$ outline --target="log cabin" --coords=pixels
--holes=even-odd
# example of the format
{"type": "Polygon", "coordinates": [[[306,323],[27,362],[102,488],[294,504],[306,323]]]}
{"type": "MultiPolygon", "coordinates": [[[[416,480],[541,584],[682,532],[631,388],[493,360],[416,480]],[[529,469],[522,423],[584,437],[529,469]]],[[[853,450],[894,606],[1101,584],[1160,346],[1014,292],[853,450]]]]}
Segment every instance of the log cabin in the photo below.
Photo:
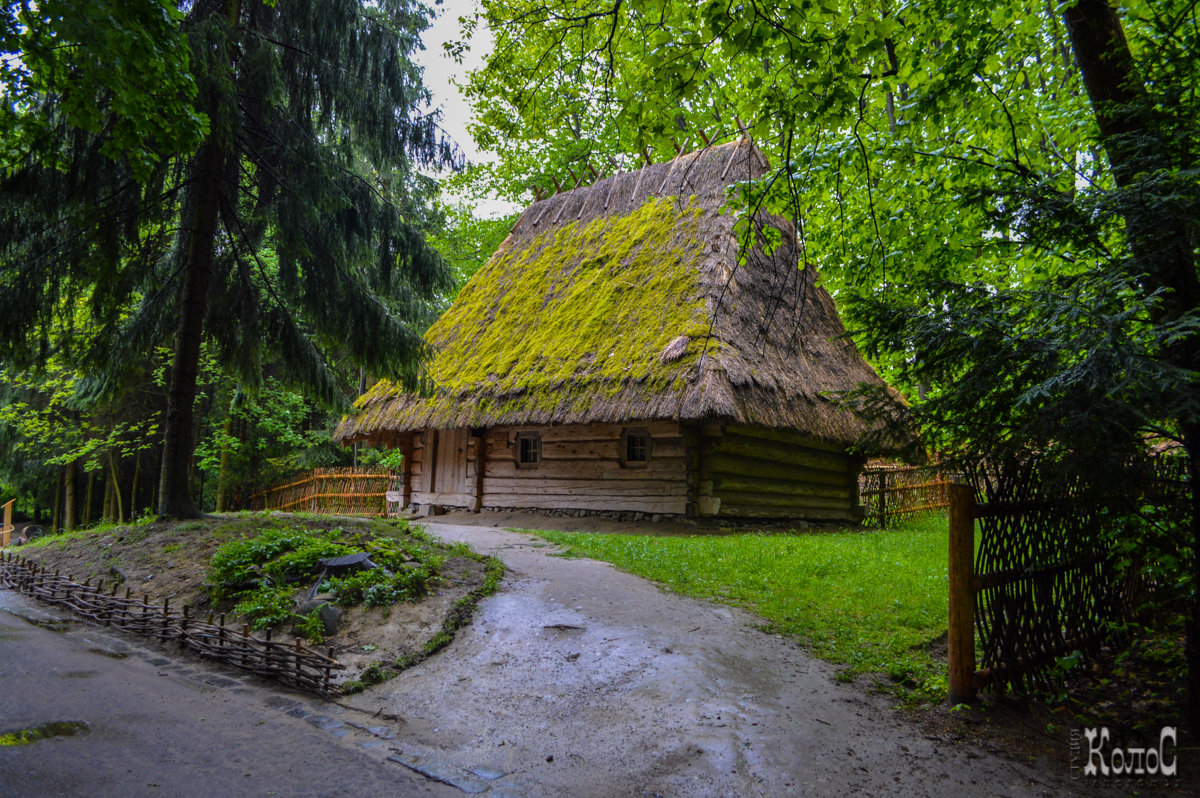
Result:
{"type": "Polygon", "coordinates": [[[895,453],[914,444],[908,433],[879,434],[881,423],[837,396],[866,386],[879,388],[897,410],[903,405],[846,338],[831,296],[818,283],[814,266],[801,267],[794,225],[776,216],[739,212],[735,184],[761,177],[769,167],[762,153],[745,139],[691,153],[537,201],[521,215],[510,235],[425,336],[433,352],[426,371],[431,388],[409,392],[383,379],[362,396],[335,432],[335,439],[403,449],[403,504],[418,512],[439,508],[536,510],[703,518],[850,519],[861,516],[857,481],[866,453],[895,453]],[[856,448],[868,434],[891,442],[868,452],[856,448]]]}

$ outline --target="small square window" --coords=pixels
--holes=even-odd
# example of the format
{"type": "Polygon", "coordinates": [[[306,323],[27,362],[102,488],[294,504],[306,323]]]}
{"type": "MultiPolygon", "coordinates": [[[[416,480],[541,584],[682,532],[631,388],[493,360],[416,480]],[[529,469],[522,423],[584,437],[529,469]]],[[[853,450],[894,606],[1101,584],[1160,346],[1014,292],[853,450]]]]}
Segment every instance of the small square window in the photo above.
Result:
{"type": "Polygon", "coordinates": [[[516,435],[516,444],[517,466],[521,468],[533,468],[539,465],[541,458],[541,441],[540,434],[535,432],[521,432],[516,435]]]}
{"type": "Polygon", "coordinates": [[[650,436],[647,429],[641,428],[629,428],[622,431],[620,462],[626,466],[644,466],[650,458],[652,445],[650,436]]]}

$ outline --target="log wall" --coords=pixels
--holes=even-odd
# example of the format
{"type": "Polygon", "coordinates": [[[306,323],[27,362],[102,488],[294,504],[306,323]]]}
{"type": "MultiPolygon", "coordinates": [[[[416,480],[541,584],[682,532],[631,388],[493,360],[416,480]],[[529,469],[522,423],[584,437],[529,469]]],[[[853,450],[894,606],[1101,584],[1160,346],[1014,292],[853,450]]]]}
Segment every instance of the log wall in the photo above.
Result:
{"type": "Polygon", "coordinates": [[[697,506],[700,513],[728,517],[771,518],[853,519],[861,517],[858,493],[858,476],[863,460],[848,454],[841,446],[807,438],[798,433],[737,425],[706,425],[700,431],[702,442],[700,459],[711,482],[711,498],[705,493],[709,488],[702,479],[697,483],[697,506]]]}
{"type": "Polygon", "coordinates": [[[575,509],[606,512],[636,512],[684,515],[688,510],[688,486],[684,440],[677,422],[654,422],[632,425],[610,424],[571,425],[544,427],[500,427],[486,430],[481,507],[502,509],[575,509]],[[635,467],[623,466],[620,461],[621,434],[626,425],[648,430],[653,446],[647,464],[635,467]],[[517,468],[515,434],[531,430],[541,434],[541,462],[536,468],[517,468]]]}
{"type": "Polygon", "coordinates": [[[435,456],[435,433],[432,429],[414,433],[406,449],[406,487],[411,505],[437,505],[474,510],[485,509],[581,510],[595,512],[635,512],[670,515],[760,518],[858,519],[862,515],[857,488],[862,459],[848,455],[841,447],[807,438],[797,433],[736,425],[655,422],[632,425],[612,424],[500,427],[470,432],[464,462],[452,467],[466,469],[462,492],[447,493],[436,486],[456,483],[436,473],[450,466],[447,457],[435,456]],[[649,431],[652,455],[644,465],[624,466],[620,461],[622,432],[628,425],[649,431]],[[541,462],[535,467],[518,467],[516,440],[519,432],[538,432],[541,437],[541,462]]]}

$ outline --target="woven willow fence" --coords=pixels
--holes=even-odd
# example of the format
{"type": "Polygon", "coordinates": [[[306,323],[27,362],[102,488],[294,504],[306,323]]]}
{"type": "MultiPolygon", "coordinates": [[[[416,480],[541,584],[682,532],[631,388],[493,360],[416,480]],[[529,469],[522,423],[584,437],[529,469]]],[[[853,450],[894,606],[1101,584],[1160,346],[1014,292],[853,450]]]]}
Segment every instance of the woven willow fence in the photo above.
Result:
{"type": "Polygon", "coordinates": [[[251,509],[361,516],[386,516],[385,496],[395,477],[390,471],[376,469],[341,467],[315,469],[307,475],[269,489],[251,497],[251,509]]]}
{"type": "Polygon", "coordinates": [[[215,624],[211,615],[205,622],[192,617],[186,605],[179,611],[171,609],[168,598],[160,606],[151,604],[148,598],[134,599],[127,588],[123,596],[118,595],[119,585],[115,583],[107,591],[102,581],[93,586],[86,582],[81,585],[66,577],[48,571],[10,552],[0,553],[0,587],[14,590],[44,602],[66,608],[95,623],[132,633],[178,643],[201,656],[304,690],[327,696],[336,694],[339,689],[333,682],[332,671],[345,668],[339,662],[305,646],[298,637],[292,644],[250,635],[249,627],[234,628],[225,626],[223,614],[215,624]]]}
{"type": "Polygon", "coordinates": [[[884,466],[867,468],[861,473],[859,483],[861,501],[865,512],[864,521],[882,527],[887,527],[899,519],[934,511],[946,509],[949,505],[947,488],[950,483],[946,480],[939,467],[935,466],[884,466]]]}
{"type": "Polygon", "coordinates": [[[1024,691],[1046,681],[1054,669],[1058,658],[1077,650],[1093,655],[1111,636],[1112,622],[1129,619],[1139,606],[1148,587],[1136,569],[1119,569],[1115,552],[1103,544],[1103,525],[1130,511],[1140,501],[1164,507],[1177,523],[1184,522],[1190,497],[1185,457],[1159,457],[1130,471],[1123,490],[1111,491],[1100,501],[1079,481],[1048,480],[1036,462],[1016,463],[973,476],[968,484],[950,485],[949,617],[949,669],[951,701],[968,700],[983,686],[1024,691]]]}

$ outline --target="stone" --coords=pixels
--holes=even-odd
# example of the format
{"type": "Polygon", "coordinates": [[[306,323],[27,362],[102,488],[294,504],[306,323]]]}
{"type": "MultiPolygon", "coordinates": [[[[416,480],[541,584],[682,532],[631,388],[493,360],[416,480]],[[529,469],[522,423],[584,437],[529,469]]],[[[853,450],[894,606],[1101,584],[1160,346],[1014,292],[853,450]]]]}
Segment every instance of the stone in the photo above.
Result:
{"type": "Polygon", "coordinates": [[[312,600],[300,605],[295,611],[296,615],[306,618],[316,612],[321,620],[324,634],[329,637],[337,634],[340,625],[341,609],[326,601],[312,600]]]}
{"type": "Polygon", "coordinates": [[[359,552],[336,557],[324,558],[318,561],[318,565],[324,568],[329,575],[338,575],[376,568],[379,567],[370,560],[368,552],[359,552]]]}

